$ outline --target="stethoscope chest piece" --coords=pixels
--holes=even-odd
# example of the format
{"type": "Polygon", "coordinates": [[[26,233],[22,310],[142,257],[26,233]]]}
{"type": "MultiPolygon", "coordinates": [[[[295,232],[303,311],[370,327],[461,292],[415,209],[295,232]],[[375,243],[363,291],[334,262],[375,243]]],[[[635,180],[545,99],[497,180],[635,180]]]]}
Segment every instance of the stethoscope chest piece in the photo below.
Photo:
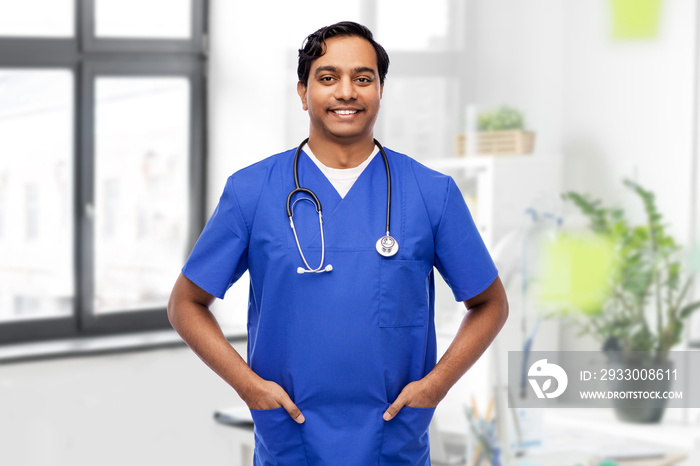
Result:
{"type": "Polygon", "coordinates": [[[379,254],[385,257],[389,257],[393,256],[398,252],[399,246],[397,241],[390,235],[387,235],[380,238],[376,243],[376,249],[379,254]]]}

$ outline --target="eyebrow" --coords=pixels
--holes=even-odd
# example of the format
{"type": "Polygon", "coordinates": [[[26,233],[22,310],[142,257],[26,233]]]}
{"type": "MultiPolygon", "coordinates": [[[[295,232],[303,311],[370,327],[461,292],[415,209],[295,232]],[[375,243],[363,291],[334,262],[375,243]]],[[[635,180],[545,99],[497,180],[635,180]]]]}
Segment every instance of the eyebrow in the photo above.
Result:
{"type": "MultiPolygon", "coordinates": [[[[339,73],[339,69],[337,67],[330,65],[327,65],[319,67],[315,70],[314,76],[318,76],[321,72],[329,71],[335,73],[339,73]]],[[[367,72],[372,74],[373,77],[376,77],[376,72],[373,68],[369,67],[357,67],[352,70],[353,74],[363,73],[367,72]]]]}

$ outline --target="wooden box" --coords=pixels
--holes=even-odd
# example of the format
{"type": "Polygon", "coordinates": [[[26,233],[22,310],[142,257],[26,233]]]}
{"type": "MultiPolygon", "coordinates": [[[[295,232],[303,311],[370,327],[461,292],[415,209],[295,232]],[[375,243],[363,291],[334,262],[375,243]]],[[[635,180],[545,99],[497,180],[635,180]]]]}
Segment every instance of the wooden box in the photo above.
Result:
{"type": "MultiPolygon", "coordinates": [[[[535,133],[530,131],[516,130],[505,130],[503,131],[482,131],[474,133],[477,136],[476,149],[478,155],[506,155],[531,154],[534,149],[534,145],[535,133]]],[[[458,134],[455,143],[455,151],[458,156],[464,156],[466,153],[466,147],[467,141],[464,134],[458,134]]]]}

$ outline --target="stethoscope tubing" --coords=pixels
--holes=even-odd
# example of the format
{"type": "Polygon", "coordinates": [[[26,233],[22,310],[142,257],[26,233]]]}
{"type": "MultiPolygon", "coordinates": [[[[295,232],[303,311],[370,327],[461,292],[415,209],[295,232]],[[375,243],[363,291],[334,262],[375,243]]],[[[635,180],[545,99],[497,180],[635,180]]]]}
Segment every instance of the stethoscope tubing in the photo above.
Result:
{"type": "MultiPolygon", "coordinates": [[[[323,264],[325,260],[325,242],[323,229],[322,208],[320,200],[312,190],[300,186],[298,171],[299,156],[304,145],[307,144],[309,138],[305,138],[297,148],[294,156],[293,169],[295,188],[288,195],[286,205],[286,210],[299,252],[307,269],[300,267],[296,271],[301,274],[306,273],[315,273],[328,272],[332,270],[330,263],[327,267],[323,268],[323,264]],[[318,213],[321,238],[321,246],[322,252],[320,266],[313,270],[309,265],[303,253],[296,230],[293,219],[293,206],[300,200],[305,200],[313,203],[318,213]],[[293,197],[299,193],[305,193],[312,198],[301,198],[292,203],[293,197]]],[[[389,163],[383,146],[374,138],[374,143],[378,147],[383,159],[386,171],[387,185],[386,220],[386,236],[379,239],[376,246],[378,252],[384,256],[390,256],[395,254],[398,248],[398,244],[390,235],[391,195],[391,175],[389,163]],[[390,246],[382,245],[385,240],[389,241],[390,246]]]]}
{"type": "MultiPolygon", "coordinates": [[[[318,211],[319,218],[319,222],[321,241],[321,258],[319,266],[315,269],[312,269],[308,263],[302,251],[301,247],[296,230],[293,220],[293,215],[289,217],[291,227],[294,235],[298,250],[299,250],[303,261],[307,268],[306,270],[300,267],[301,271],[303,271],[299,273],[307,272],[311,272],[318,273],[325,271],[322,268],[325,261],[325,242],[324,237],[322,213],[318,211]]],[[[293,203],[295,204],[301,200],[303,200],[314,203],[310,199],[306,198],[300,198],[293,203]]],[[[292,209],[293,211],[293,204],[292,209]]]]}
{"type": "Polygon", "coordinates": [[[386,170],[387,184],[386,221],[386,236],[390,236],[390,226],[391,204],[391,176],[390,169],[387,156],[382,145],[374,138],[374,143],[378,146],[384,162],[386,170]]]}
{"type": "MultiPolygon", "coordinates": [[[[312,190],[300,186],[298,171],[298,163],[300,154],[302,149],[307,143],[310,138],[305,138],[299,145],[296,150],[294,159],[293,170],[295,184],[295,188],[288,195],[286,205],[287,217],[292,218],[292,197],[298,193],[305,193],[311,196],[315,205],[318,214],[322,212],[321,202],[312,190]]],[[[374,138],[374,144],[378,147],[383,159],[385,167],[387,180],[386,225],[386,236],[390,235],[391,199],[391,175],[389,163],[383,146],[374,138]]]]}

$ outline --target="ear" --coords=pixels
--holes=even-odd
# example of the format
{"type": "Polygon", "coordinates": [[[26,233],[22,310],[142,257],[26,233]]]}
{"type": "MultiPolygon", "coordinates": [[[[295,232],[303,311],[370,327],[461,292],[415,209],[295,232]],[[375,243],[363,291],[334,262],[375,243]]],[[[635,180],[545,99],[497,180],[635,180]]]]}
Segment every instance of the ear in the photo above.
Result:
{"type": "Polygon", "coordinates": [[[383,89],[384,85],[383,82],[380,86],[380,93],[379,91],[380,100],[381,100],[383,93],[383,89]]]}
{"type": "Polygon", "coordinates": [[[298,81],[297,86],[297,92],[301,100],[303,109],[304,111],[308,111],[307,98],[307,88],[305,84],[300,81],[298,81]]]}

